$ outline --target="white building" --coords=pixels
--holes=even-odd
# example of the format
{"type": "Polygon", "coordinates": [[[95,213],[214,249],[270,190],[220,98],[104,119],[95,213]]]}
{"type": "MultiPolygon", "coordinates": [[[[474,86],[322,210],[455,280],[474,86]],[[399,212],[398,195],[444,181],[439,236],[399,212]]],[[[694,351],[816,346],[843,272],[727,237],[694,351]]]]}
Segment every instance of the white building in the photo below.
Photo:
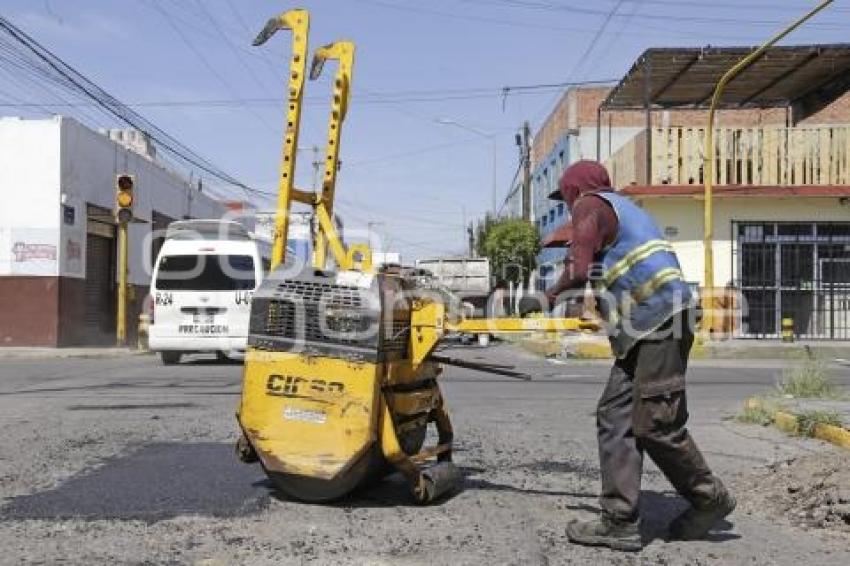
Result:
{"type": "Polygon", "coordinates": [[[150,281],[151,267],[161,239],[156,236],[173,220],[187,218],[219,218],[226,209],[214,199],[198,191],[190,182],[156,161],[152,145],[137,132],[119,135],[115,130],[100,134],[65,116],[44,119],[0,118],[0,313],[0,346],[57,346],[113,343],[115,334],[116,278],[116,257],[114,209],[116,175],[125,173],[135,176],[134,208],[135,222],[129,226],[129,280],[131,288],[128,328],[133,330],[150,281]]]}

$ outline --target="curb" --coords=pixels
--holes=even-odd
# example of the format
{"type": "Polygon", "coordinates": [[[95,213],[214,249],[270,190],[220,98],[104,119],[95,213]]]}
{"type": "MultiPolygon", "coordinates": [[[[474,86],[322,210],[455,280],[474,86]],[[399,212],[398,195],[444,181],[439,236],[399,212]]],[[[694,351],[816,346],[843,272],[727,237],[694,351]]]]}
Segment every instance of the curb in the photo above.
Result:
{"type": "Polygon", "coordinates": [[[560,339],[544,338],[525,338],[515,342],[522,348],[531,353],[546,357],[564,355],[567,359],[582,360],[610,360],[614,358],[608,339],[601,340],[590,337],[582,337],[576,340],[566,342],[560,339]]]}
{"type": "Polygon", "coordinates": [[[132,349],[108,349],[98,350],[94,349],[90,350],[74,350],[66,351],[60,348],[55,349],[35,350],[24,349],[16,351],[5,351],[0,347],[0,360],[50,360],[73,359],[99,359],[116,358],[130,356],[138,356],[150,354],[152,352],[132,349]]]}
{"type": "Polygon", "coordinates": [[[604,341],[591,341],[579,342],[575,344],[572,352],[570,352],[570,357],[578,359],[593,360],[612,360],[614,357],[610,344],[606,338],[604,341]]]}
{"type": "MultiPolygon", "coordinates": [[[[811,437],[845,448],[850,449],[850,430],[844,428],[826,424],[817,423],[813,427],[811,437]]],[[[791,435],[798,435],[800,430],[800,423],[798,418],[795,414],[779,409],[772,412],[773,424],[779,429],[791,435]]],[[[745,407],[751,409],[764,409],[765,407],[758,398],[752,397],[745,402],[745,407]]]]}

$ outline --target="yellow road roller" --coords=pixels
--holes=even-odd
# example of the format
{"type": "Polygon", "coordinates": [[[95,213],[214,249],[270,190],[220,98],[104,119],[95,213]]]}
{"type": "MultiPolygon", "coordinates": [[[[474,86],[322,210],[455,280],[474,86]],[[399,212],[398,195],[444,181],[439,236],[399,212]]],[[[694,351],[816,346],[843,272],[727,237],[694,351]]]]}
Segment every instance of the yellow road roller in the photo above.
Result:
{"type": "Polygon", "coordinates": [[[333,89],[322,190],[310,193],[294,187],[294,176],[310,17],[306,10],[292,10],[270,20],[254,44],[264,43],[277,29],[291,29],[293,38],[288,90],[287,119],[280,179],[271,272],[252,299],[250,332],[237,418],[242,434],[236,445],[237,455],[245,462],[259,462],[276,487],[290,498],[312,502],[330,501],[346,495],[365,482],[399,470],[409,482],[416,502],[429,503],[456,487],[460,475],[452,462],[453,430],[438,380],[445,362],[523,378],[507,368],[466,363],[436,356],[433,351],[447,331],[482,333],[579,330],[584,324],[577,319],[463,319],[457,300],[439,288],[399,270],[376,273],[372,268],[368,246],[342,244],[331,219],[343,123],[348,105],[354,50],[352,42],[338,42],[319,48],[313,60],[311,78],[318,77],[326,60],[339,61],[333,89]],[[288,215],[293,201],[312,207],[318,224],[311,265],[299,267],[285,258],[288,215]],[[429,425],[436,429],[435,441],[425,446],[429,425]]]}

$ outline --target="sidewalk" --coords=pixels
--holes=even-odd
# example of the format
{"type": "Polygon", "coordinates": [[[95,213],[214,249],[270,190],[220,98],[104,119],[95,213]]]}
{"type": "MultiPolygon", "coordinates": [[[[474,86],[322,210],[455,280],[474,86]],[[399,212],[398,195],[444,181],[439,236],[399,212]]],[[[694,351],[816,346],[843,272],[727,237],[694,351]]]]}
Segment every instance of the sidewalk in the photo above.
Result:
{"type": "Polygon", "coordinates": [[[707,342],[695,347],[694,357],[701,357],[719,359],[737,358],[760,359],[802,359],[810,357],[826,360],[850,360],[850,341],[800,341],[787,343],[776,339],[730,339],[707,342]]]}
{"type": "MultiPolygon", "coordinates": [[[[850,341],[802,341],[787,343],[774,339],[732,339],[702,342],[699,338],[694,344],[691,354],[691,359],[735,359],[780,360],[805,359],[811,357],[828,361],[838,361],[850,364],[850,341]]],[[[571,334],[563,335],[535,333],[516,341],[520,346],[533,353],[548,357],[558,356],[573,359],[609,359],[613,356],[606,336],[599,334],[571,334]]]]}
{"type": "Polygon", "coordinates": [[[112,358],[147,354],[147,352],[129,348],[109,347],[50,348],[45,347],[0,347],[0,360],[56,359],[85,358],[112,358]]]}

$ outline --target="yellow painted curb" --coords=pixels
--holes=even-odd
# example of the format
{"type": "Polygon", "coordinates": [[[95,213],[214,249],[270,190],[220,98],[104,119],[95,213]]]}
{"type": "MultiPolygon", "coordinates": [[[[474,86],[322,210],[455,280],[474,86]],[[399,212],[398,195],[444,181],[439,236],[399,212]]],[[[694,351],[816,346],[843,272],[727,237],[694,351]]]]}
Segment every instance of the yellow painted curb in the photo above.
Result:
{"type": "MultiPolygon", "coordinates": [[[[826,424],[817,423],[813,426],[812,433],[812,437],[841,447],[850,449],[850,430],[844,428],[826,424]]],[[[799,434],[799,421],[797,415],[780,410],[775,410],[772,415],[775,426],[786,433],[793,435],[799,434]]],[[[745,400],[745,408],[750,409],[758,409],[764,406],[758,398],[753,397],[745,400]]]]}
{"type": "Polygon", "coordinates": [[[792,435],[797,435],[799,432],[799,424],[796,416],[792,414],[782,411],[776,411],[773,415],[773,419],[776,427],[785,432],[792,435]]]}
{"type": "MultiPolygon", "coordinates": [[[[610,344],[607,338],[599,339],[589,337],[572,343],[568,346],[569,356],[576,359],[591,360],[613,359],[613,355],[610,344]]],[[[561,354],[564,348],[560,340],[554,341],[546,337],[539,336],[535,337],[522,339],[517,342],[524,349],[537,355],[552,356],[561,354]]]]}
{"type": "Polygon", "coordinates": [[[850,433],[847,429],[831,425],[817,423],[813,429],[813,436],[821,440],[846,448],[850,449],[850,433]]]}
{"type": "Polygon", "coordinates": [[[581,359],[609,359],[613,357],[613,353],[610,344],[607,339],[603,342],[581,342],[576,344],[574,352],[575,357],[581,359]]]}
{"type": "Polygon", "coordinates": [[[534,354],[545,356],[552,356],[560,354],[562,348],[560,343],[544,340],[524,339],[519,342],[520,347],[534,354]]]}

